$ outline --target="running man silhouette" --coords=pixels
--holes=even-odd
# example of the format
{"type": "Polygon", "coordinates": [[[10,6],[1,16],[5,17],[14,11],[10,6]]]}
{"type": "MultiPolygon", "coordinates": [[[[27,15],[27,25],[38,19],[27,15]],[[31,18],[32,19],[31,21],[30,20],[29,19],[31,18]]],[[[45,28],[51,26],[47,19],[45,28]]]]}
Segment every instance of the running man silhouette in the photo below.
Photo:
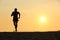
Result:
{"type": "Polygon", "coordinates": [[[15,32],[17,32],[18,21],[20,21],[17,19],[20,19],[20,14],[17,10],[17,8],[15,8],[11,15],[12,17],[13,15],[13,23],[15,27],[15,32]]]}

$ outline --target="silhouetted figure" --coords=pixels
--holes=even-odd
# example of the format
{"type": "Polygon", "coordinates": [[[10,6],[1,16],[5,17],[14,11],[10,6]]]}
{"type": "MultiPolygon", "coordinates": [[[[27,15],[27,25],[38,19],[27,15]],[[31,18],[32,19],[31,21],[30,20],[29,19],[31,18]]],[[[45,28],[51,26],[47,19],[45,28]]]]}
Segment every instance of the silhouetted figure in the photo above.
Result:
{"type": "Polygon", "coordinates": [[[15,8],[11,15],[12,17],[13,15],[13,23],[15,27],[15,31],[17,32],[18,21],[20,21],[17,19],[20,19],[20,14],[17,10],[17,8],[15,8]]]}

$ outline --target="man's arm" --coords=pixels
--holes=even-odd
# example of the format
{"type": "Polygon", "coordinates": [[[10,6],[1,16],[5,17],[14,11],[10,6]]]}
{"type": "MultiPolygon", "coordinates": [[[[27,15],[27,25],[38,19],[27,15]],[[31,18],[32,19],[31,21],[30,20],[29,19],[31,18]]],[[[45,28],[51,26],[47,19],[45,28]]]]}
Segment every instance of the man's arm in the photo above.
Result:
{"type": "Polygon", "coordinates": [[[20,18],[20,12],[19,14],[19,20],[20,18]]]}
{"type": "Polygon", "coordinates": [[[13,16],[13,13],[10,15],[13,16]]]}

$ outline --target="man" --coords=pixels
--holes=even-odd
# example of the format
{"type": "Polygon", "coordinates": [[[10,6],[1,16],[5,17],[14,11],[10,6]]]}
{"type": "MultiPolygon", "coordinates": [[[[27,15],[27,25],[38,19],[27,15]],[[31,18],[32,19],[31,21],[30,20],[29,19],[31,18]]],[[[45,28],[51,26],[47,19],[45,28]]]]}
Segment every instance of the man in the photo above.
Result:
{"type": "Polygon", "coordinates": [[[18,21],[20,21],[17,19],[20,19],[20,14],[17,10],[17,8],[15,8],[11,15],[12,17],[13,15],[13,23],[15,27],[15,31],[17,32],[18,21]]]}

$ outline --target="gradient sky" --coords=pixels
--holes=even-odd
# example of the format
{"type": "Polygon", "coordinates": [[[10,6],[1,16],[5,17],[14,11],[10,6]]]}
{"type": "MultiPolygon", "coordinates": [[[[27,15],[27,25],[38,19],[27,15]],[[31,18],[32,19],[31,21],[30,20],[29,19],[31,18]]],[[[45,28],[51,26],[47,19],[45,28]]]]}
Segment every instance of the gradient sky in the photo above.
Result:
{"type": "Polygon", "coordinates": [[[21,14],[21,18],[19,22],[17,23],[19,23],[18,26],[18,31],[21,32],[28,32],[32,31],[30,32],[35,31],[56,31],[60,30],[60,0],[0,0],[0,31],[3,32],[8,32],[9,30],[9,32],[14,30],[14,28],[12,20],[11,14],[14,9],[15,8],[19,9],[18,10],[21,14]],[[40,21],[40,17],[43,16],[47,18],[45,23],[41,23],[40,21]]]}

